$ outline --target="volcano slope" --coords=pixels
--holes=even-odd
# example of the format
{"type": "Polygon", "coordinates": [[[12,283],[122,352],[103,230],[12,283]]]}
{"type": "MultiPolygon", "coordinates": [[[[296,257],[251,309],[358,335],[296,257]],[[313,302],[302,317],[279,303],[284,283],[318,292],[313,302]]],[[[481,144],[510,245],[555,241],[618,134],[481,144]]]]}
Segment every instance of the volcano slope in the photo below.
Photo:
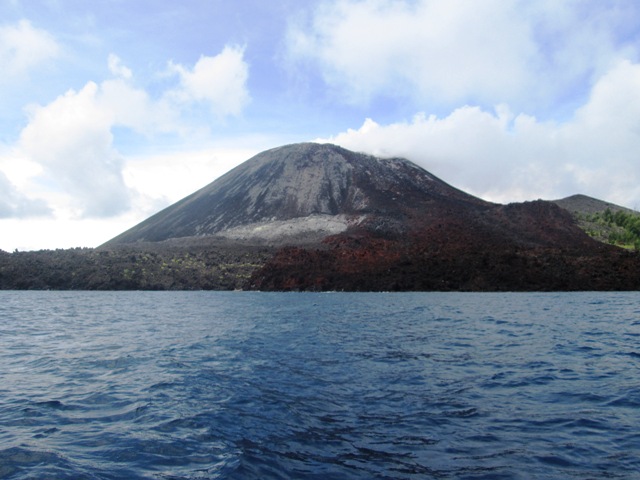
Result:
{"type": "Polygon", "coordinates": [[[444,290],[494,291],[507,290],[636,290],[640,288],[640,255],[594,241],[578,227],[569,212],[551,202],[539,201],[505,205],[492,204],[456,189],[406,159],[380,158],[349,151],[333,145],[308,143],[284,146],[258,154],[217,180],[106,243],[101,249],[114,250],[127,247],[184,248],[197,244],[201,248],[270,248],[274,255],[256,268],[242,288],[266,290],[298,290],[401,291],[444,290]]]}

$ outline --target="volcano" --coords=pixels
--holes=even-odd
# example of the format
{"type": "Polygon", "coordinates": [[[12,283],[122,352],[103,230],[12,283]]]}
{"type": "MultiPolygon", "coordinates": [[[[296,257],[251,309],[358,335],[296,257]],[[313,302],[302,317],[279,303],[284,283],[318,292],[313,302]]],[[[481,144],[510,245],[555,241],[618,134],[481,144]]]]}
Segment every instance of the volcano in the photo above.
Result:
{"type": "Polygon", "coordinates": [[[410,218],[420,209],[440,209],[448,205],[463,204],[470,208],[487,207],[491,204],[456,189],[407,160],[399,158],[384,159],[349,151],[334,145],[303,143],[277,148],[260,153],[210,184],[108,242],[108,245],[208,237],[278,245],[320,242],[329,234],[340,233],[356,227],[403,232],[409,228],[410,218]]]}
{"type": "Polygon", "coordinates": [[[580,229],[569,212],[552,202],[539,201],[502,205],[491,203],[459,190],[406,159],[373,157],[328,144],[304,143],[280,147],[260,153],[208,185],[107,242],[102,249],[151,245],[204,245],[209,248],[232,245],[237,247],[262,245],[272,249],[273,254],[265,264],[257,266],[243,288],[269,290],[583,290],[640,289],[640,256],[596,241],[580,229]]]}

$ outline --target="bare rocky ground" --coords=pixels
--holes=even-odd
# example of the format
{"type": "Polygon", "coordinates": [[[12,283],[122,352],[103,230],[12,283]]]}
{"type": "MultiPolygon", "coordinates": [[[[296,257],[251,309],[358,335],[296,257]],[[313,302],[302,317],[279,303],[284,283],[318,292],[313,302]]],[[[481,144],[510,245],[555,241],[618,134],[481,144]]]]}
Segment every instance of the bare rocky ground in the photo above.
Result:
{"type": "Polygon", "coordinates": [[[405,159],[382,159],[352,152],[332,145],[300,144],[281,147],[259,154],[206,187],[171,206],[96,249],[77,249],[31,252],[0,253],[0,289],[175,290],[229,290],[238,289],[283,290],[415,291],[436,290],[491,291],[640,290],[640,254],[596,241],[579,228],[579,209],[594,209],[604,203],[582,196],[569,197],[561,208],[557,203],[542,201],[496,205],[461,192],[405,159]]]}
{"type": "Polygon", "coordinates": [[[243,288],[255,269],[260,268],[273,254],[273,250],[265,247],[254,247],[226,245],[213,246],[192,244],[187,246],[143,244],[111,249],[75,249],[28,252],[0,253],[0,289],[117,290],[233,290],[243,288]]]}
{"type": "Polygon", "coordinates": [[[366,216],[330,215],[316,214],[310,216],[285,220],[264,221],[236,227],[224,231],[217,234],[218,238],[231,242],[237,242],[249,245],[266,245],[275,246],[298,245],[312,245],[321,243],[328,236],[346,232],[350,227],[357,226],[366,216]]]}
{"type": "Polygon", "coordinates": [[[263,290],[433,291],[549,291],[640,290],[640,254],[593,240],[579,228],[569,213],[550,202],[537,201],[502,206],[474,212],[464,209],[459,211],[451,210],[438,218],[431,218],[402,236],[378,236],[365,232],[339,234],[325,240],[326,249],[295,247],[283,249],[252,275],[249,286],[263,290]]]}
{"type": "MultiPolygon", "coordinates": [[[[147,290],[231,290],[235,289],[337,291],[553,291],[580,290],[640,290],[640,254],[594,241],[581,231],[569,213],[550,202],[539,201],[475,210],[450,208],[432,212],[405,232],[379,219],[370,224],[365,221],[345,229],[341,219],[312,219],[319,232],[338,231],[320,241],[305,227],[302,235],[289,244],[265,245],[265,236],[255,246],[241,229],[229,237],[191,237],[88,249],[50,250],[31,252],[0,253],[0,289],[147,290]]],[[[295,231],[296,222],[284,222],[258,230],[274,233],[285,227],[295,231]]]]}

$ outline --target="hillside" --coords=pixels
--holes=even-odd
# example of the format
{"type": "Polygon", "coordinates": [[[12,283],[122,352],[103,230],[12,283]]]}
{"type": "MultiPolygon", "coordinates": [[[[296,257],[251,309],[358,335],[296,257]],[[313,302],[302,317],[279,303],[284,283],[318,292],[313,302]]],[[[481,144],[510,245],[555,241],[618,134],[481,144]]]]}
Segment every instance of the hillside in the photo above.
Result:
{"type": "Polygon", "coordinates": [[[569,212],[555,203],[542,201],[503,205],[491,204],[454,188],[406,159],[382,159],[349,151],[333,145],[300,144],[281,147],[261,153],[214,182],[107,243],[105,248],[145,241],[159,241],[180,244],[197,238],[210,244],[267,245],[276,252],[262,267],[256,268],[244,288],[271,290],[595,290],[640,288],[640,260],[638,256],[598,242],[586,235],[569,212]]]}
{"type": "MultiPolygon", "coordinates": [[[[96,249],[0,254],[0,288],[119,289],[210,289],[404,291],[499,291],[640,290],[640,253],[595,241],[580,226],[580,215],[605,215],[587,210],[598,207],[599,201],[580,196],[554,202],[541,201],[496,205],[462,192],[404,158],[376,158],[331,145],[306,143],[280,147],[259,154],[198,191],[144,221],[96,249]]],[[[611,221],[618,221],[628,214],[616,212],[611,221]]]]}
{"type": "Polygon", "coordinates": [[[446,291],[564,291],[587,290],[640,290],[640,257],[636,254],[592,240],[574,224],[568,212],[549,202],[538,201],[497,207],[478,217],[452,216],[429,226],[418,227],[405,238],[392,240],[366,235],[337,235],[326,240],[329,249],[313,249],[294,247],[281,250],[262,268],[253,274],[249,287],[264,290],[307,290],[446,291]]]}
{"type": "Polygon", "coordinates": [[[143,241],[155,242],[180,239],[214,237],[217,243],[226,239],[237,242],[279,245],[321,242],[326,236],[367,224],[379,229],[406,228],[407,213],[428,202],[437,207],[454,202],[463,202],[471,206],[489,206],[486,202],[456,189],[405,159],[383,159],[357,153],[332,145],[304,143],[280,147],[258,154],[213,182],[106,243],[106,247],[143,241]]]}
{"type": "Polygon", "coordinates": [[[607,202],[583,195],[574,195],[553,202],[570,212],[578,225],[590,236],[599,241],[629,249],[640,250],[640,212],[607,202]]]}

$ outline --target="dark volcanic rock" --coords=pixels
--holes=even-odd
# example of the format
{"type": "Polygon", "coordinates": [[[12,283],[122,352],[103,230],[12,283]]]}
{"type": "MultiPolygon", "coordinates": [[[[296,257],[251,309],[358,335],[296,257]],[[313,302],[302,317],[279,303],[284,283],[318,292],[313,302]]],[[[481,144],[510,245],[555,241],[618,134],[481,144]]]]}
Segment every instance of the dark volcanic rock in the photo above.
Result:
{"type": "Polygon", "coordinates": [[[113,290],[232,290],[242,288],[253,271],[273,255],[273,251],[262,247],[240,247],[228,246],[212,248],[208,246],[190,245],[188,250],[163,244],[137,244],[108,249],[75,249],[20,252],[0,255],[0,289],[113,290]]]}
{"type": "Polygon", "coordinates": [[[360,236],[340,234],[326,240],[327,249],[313,249],[294,247],[283,249],[252,276],[249,287],[261,290],[438,291],[560,291],[593,290],[640,290],[640,258],[637,254],[594,241],[576,227],[568,213],[550,202],[537,201],[496,207],[480,213],[470,212],[443,217],[438,221],[432,220],[429,225],[417,226],[402,239],[389,240],[369,235],[360,236]]]}
{"type": "MultiPolygon", "coordinates": [[[[219,179],[94,250],[0,254],[0,288],[195,289],[326,290],[378,291],[391,290],[465,290],[482,291],[505,290],[640,290],[640,254],[595,241],[580,229],[571,213],[554,202],[539,201],[501,205],[489,203],[454,188],[405,159],[382,159],[349,151],[332,145],[300,144],[277,148],[257,155],[219,179]]],[[[570,204],[584,203],[586,198],[572,198],[570,204]]]]}
{"type": "Polygon", "coordinates": [[[332,145],[300,144],[281,147],[261,153],[214,182],[109,242],[106,247],[144,241],[187,246],[196,241],[217,245],[230,242],[235,245],[266,244],[280,248],[271,259],[256,268],[244,288],[272,290],[599,290],[640,289],[640,256],[601,244],[588,237],[578,226],[570,213],[552,202],[539,201],[505,205],[492,204],[457,190],[409,161],[402,159],[383,159],[356,153],[332,145]]]}

